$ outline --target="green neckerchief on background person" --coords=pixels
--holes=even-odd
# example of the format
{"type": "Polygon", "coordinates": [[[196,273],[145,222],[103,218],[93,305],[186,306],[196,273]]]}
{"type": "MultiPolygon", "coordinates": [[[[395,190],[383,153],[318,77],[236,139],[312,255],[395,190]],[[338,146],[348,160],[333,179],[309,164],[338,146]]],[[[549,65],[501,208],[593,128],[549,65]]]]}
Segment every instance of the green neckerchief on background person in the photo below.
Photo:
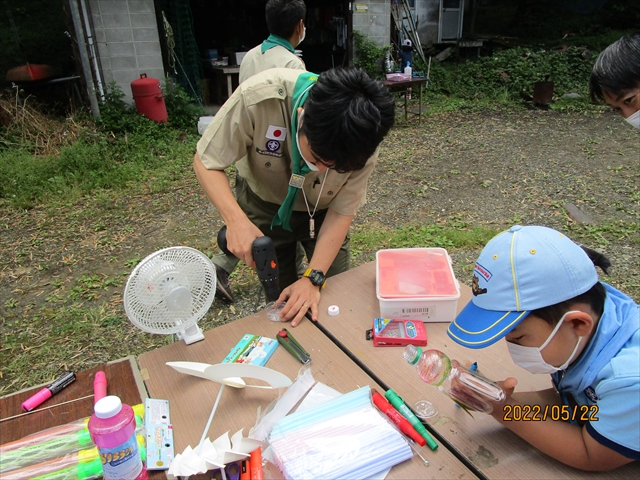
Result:
{"type": "MultiPolygon", "coordinates": [[[[318,78],[317,74],[310,72],[305,72],[300,74],[294,87],[293,96],[293,106],[291,123],[292,159],[292,173],[298,175],[305,175],[311,171],[307,165],[303,162],[297,142],[298,118],[298,108],[303,105],[308,95],[310,89],[316,82],[318,78]]],[[[280,226],[287,231],[292,231],[290,224],[290,218],[300,189],[293,186],[289,185],[286,197],[272,221],[271,230],[276,226],[280,226]]]]}
{"type": "Polygon", "coordinates": [[[261,46],[261,53],[264,54],[268,50],[276,46],[281,46],[285,48],[290,52],[295,54],[295,49],[289,41],[282,37],[272,34],[270,34],[268,38],[264,40],[261,46]]]}

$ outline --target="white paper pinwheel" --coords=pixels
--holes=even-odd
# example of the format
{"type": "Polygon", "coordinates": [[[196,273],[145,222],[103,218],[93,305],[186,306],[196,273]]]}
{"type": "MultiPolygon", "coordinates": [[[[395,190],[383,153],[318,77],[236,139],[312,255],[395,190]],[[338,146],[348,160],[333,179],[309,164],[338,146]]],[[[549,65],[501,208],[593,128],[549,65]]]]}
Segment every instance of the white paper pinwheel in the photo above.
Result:
{"type": "Polygon", "coordinates": [[[264,443],[243,436],[243,428],[237,432],[229,440],[229,432],[227,432],[216,439],[212,442],[209,438],[206,438],[200,447],[199,454],[190,445],[185,449],[182,454],[178,454],[173,460],[169,469],[169,474],[176,476],[186,476],[204,473],[209,470],[219,468],[223,468],[226,464],[249,457],[250,453],[258,447],[265,447],[264,443]]]}
{"type": "Polygon", "coordinates": [[[264,446],[263,442],[244,437],[241,430],[235,433],[230,440],[227,432],[212,442],[206,437],[224,389],[225,385],[237,388],[243,388],[247,387],[272,389],[291,386],[291,380],[282,373],[260,366],[249,364],[220,364],[212,365],[194,362],[167,362],[167,364],[179,372],[207,379],[222,384],[199,444],[194,450],[189,445],[183,453],[175,456],[169,469],[169,474],[176,476],[188,476],[206,472],[211,469],[222,468],[228,463],[248,457],[251,451],[264,446]],[[268,385],[255,385],[247,384],[243,378],[250,378],[260,380],[268,385]]]}

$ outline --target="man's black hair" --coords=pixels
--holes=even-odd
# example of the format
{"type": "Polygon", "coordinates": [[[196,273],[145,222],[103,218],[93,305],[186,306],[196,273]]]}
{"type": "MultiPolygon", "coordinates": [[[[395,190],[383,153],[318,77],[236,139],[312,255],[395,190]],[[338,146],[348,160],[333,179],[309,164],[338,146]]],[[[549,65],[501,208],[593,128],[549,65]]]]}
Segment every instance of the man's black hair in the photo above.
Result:
{"type": "Polygon", "coordinates": [[[306,135],[311,151],[324,162],[333,164],[339,173],[343,173],[362,169],[373,154],[394,123],[395,113],[395,103],[393,97],[382,83],[369,77],[363,70],[356,68],[335,68],[322,73],[314,86],[310,89],[308,97],[304,104],[304,118],[300,133],[306,135]]]}
{"type": "Polygon", "coordinates": [[[631,89],[640,87],[640,31],[621,38],[601,52],[590,74],[590,96],[593,101],[604,100],[603,90],[614,94],[622,94],[631,89]]]}
{"type": "MultiPolygon", "coordinates": [[[[598,282],[586,292],[574,298],[556,304],[531,311],[531,314],[546,321],[550,325],[555,326],[563,315],[572,309],[573,305],[580,303],[584,303],[589,305],[598,318],[603,314],[606,295],[606,291],[603,285],[598,282]]],[[[606,273],[611,264],[608,258],[596,251],[583,246],[581,247],[593,262],[595,266],[598,266],[606,273]]]]}
{"type": "Polygon", "coordinates": [[[267,26],[270,33],[279,36],[283,38],[288,39],[292,36],[294,31],[300,20],[304,20],[306,15],[306,6],[303,0],[269,0],[266,5],[265,12],[267,26]]]}

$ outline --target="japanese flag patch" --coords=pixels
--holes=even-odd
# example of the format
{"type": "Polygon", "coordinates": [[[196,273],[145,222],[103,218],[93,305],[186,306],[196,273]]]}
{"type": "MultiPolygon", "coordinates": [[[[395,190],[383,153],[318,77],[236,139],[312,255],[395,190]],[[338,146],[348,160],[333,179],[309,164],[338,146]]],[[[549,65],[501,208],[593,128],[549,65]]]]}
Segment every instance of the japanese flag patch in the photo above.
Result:
{"type": "Polygon", "coordinates": [[[285,127],[281,127],[272,125],[269,125],[266,134],[266,138],[273,140],[284,141],[286,137],[287,131],[285,127]]]}

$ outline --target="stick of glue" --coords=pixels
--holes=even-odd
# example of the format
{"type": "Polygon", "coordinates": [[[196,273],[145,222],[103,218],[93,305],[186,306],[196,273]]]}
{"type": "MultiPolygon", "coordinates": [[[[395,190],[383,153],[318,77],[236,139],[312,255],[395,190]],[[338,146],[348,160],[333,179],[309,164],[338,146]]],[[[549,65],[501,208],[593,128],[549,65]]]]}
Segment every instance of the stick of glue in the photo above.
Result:
{"type": "Polygon", "coordinates": [[[427,444],[431,450],[437,450],[438,445],[428,432],[425,427],[404,402],[393,390],[389,389],[385,394],[386,399],[403,415],[420,434],[425,439],[427,444]]]}

